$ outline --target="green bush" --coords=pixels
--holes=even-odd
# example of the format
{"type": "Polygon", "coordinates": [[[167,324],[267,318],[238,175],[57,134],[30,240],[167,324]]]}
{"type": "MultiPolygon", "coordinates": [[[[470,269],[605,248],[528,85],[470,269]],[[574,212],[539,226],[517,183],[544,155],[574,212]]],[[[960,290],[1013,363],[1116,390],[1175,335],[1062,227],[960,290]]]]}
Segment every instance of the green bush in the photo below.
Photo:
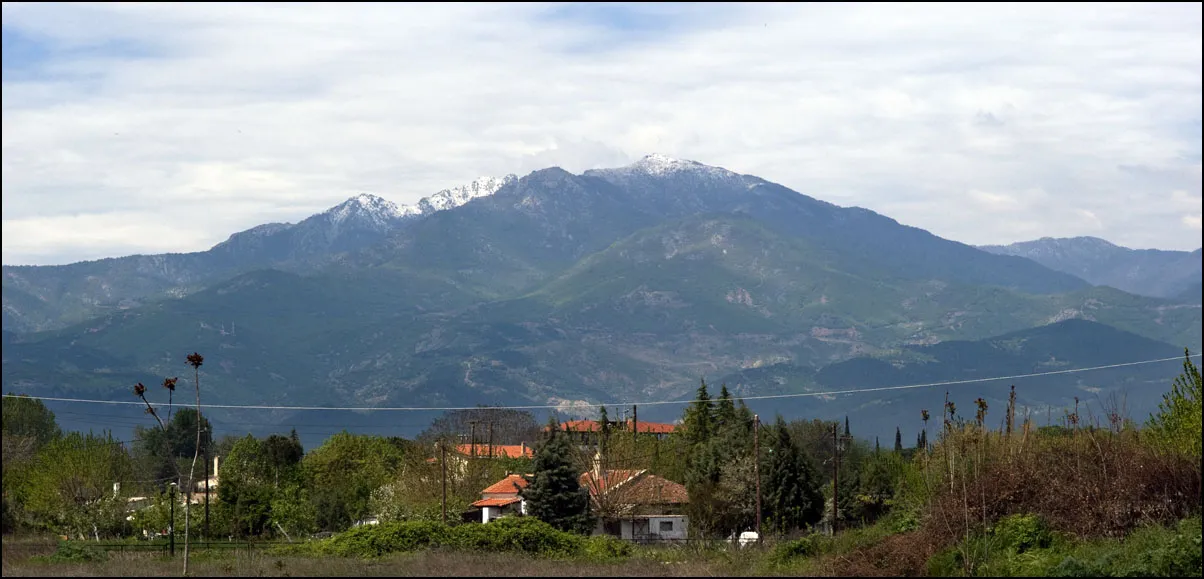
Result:
{"type": "Polygon", "coordinates": [[[50,562],[63,563],[81,563],[102,562],[108,560],[108,553],[104,550],[93,547],[83,545],[77,542],[65,541],[60,541],[57,546],[56,550],[49,558],[50,562]]]}
{"type": "Polygon", "coordinates": [[[1007,516],[999,520],[994,527],[993,533],[1000,547],[1008,549],[1017,554],[1023,553],[1036,548],[1048,548],[1052,541],[1052,534],[1040,517],[1034,514],[1019,514],[1007,516]]]}
{"type": "Polygon", "coordinates": [[[774,547],[769,556],[770,563],[774,565],[786,565],[795,560],[813,557],[821,553],[821,542],[824,538],[820,535],[813,534],[791,541],[781,543],[774,547]]]}
{"type": "Polygon", "coordinates": [[[602,561],[627,558],[632,554],[633,549],[630,543],[611,536],[594,536],[585,540],[584,547],[584,554],[587,559],[602,561]]]}
{"type": "Polygon", "coordinates": [[[395,552],[410,552],[436,546],[450,544],[453,530],[439,523],[421,522],[395,522],[360,526],[334,536],[324,542],[322,550],[329,554],[340,556],[373,557],[395,552]]]}
{"type": "Polygon", "coordinates": [[[584,537],[559,530],[544,522],[532,517],[508,517],[481,525],[464,525],[455,528],[455,547],[468,550],[491,552],[517,552],[553,556],[571,556],[579,554],[583,551],[585,541],[584,537]]]}
{"type": "Polygon", "coordinates": [[[592,541],[578,535],[557,530],[548,524],[530,517],[503,518],[488,524],[470,524],[451,527],[438,523],[419,521],[386,523],[358,527],[324,540],[296,548],[296,552],[307,552],[347,557],[379,557],[390,553],[409,552],[439,547],[485,552],[514,552],[545,556],[574,556],[585,555],[602,558],[612,558],[630,555],[630,547],[618,540],[613,544],[602,538],[592,541]]]}

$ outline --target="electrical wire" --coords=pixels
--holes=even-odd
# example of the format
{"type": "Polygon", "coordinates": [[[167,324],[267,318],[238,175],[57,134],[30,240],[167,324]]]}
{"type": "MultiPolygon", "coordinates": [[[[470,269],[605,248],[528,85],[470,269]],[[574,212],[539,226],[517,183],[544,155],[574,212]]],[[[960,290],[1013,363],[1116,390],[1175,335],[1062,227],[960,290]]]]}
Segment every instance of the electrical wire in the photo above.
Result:
{"type": "MultiPolygon", "coordinates": [[[[969,384],[1078,373],[1182,360],[1181,356],[1081,368],[982,378],[945,381],[917,384],[853,389],[739,397],[745,401],[810,397],[819,397],[969,384]]],[[[334,407],[210,404],[202,408],[215,409],[320,411],[393,412],[449,411],[502,409],[517,410],[562,409],[564,405],[523,405],[424,407],[334,407]]],[[[5,393],[3,397],[25,397],[46,401],[96,404],[144,406],[144,402],[68,398],[11,394],[5,393]]],[[[685,405],[695,403],[697,399],[683,400],[635,401],[591,404],[587,406],[632,406],[685,405]]],[[[1188,354],[1189,358],[1199,358],[1202,354],[1188,354]]]]}

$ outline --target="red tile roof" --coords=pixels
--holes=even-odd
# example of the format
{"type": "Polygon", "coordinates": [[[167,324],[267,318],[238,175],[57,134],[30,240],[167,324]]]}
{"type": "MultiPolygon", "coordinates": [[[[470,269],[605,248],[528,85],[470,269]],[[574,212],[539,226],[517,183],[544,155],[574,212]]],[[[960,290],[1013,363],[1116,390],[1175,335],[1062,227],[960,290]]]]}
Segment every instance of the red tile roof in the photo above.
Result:
{"type": "Polygon", "coordinates": [[[606,470],[602,477],[595,477],[593,472],[586,472],[579,476],[579,485],[588,489],[591,495],[604,494],[610,490],[640,475],[644,471],[640,470],[606,470]]]}
{"type": "Polygon", "coordinates": [[[512,498],[501,498],[481,499],[471,504],[472,507],[501,507],[520,502],[521,498],[516,497],[512,498]]]}
{"type": "Polygon", "coordinates": [[[685,487],[680,484],[655,475],[648,474],[631,483],[621,486],[615,490],[616,496],[612,499],[623,504],[642,505],[665,504],[683,504],[688,503],[688,493],[685,487]]]}
{"type": "MultiPolygon", "coordinates": [[[[522,445],[493,445],[492,450],[494,457],[517,458],[533,458],[533,450],[530,446],[522,445]]],[[[476,457],[488,457],[490,452],[489,444],[476,443],[475,447],[476,457]]],[[[466,455],[471,455],[473,451],[473,444],[460,444],[455,449],[460,453],[466,455]]]]}
{"type": "MultiPolygon", "coordinates": [[[[590,420],[577,420],[560,423],[560,430],[575,432],[597,432],[601,430],[601,425],[598,421],[590,420]]],[[[676,425],[667,423],[662,423],[638,421],[636,427],[639,433],[666,434],[674,432],[676,425]]],[[[614,423],[614,429],[630,428],[631,420],[629,420],[625,423],[614,423]]],[[[543,428],[547,431],[548,427],[543,428]]]]}
{"type": "Polygon", "coordinates": [[[527,482],[523,475],[516,474],[512,474],[482,490],[482,494],[516,494],[527,486],[527,482]]]}

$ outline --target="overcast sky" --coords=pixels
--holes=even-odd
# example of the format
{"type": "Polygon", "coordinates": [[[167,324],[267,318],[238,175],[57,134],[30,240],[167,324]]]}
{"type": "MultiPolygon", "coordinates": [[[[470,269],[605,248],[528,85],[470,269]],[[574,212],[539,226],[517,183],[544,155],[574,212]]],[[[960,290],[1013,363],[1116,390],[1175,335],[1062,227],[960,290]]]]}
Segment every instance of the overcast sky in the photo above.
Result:
{"type": "Polygon", "coordinates": [[[1093,235],[1134,248],[1195,249],[1201,239],[1201,4],[765,5],[424,5],[146,4],[72,5],[7,3],[3,3],[3,264],[51,264],[129,254],[204,250],[239,230],[269,221],[296,221],[364,191],[404,204],[483,175],[520,174],[556,164],[571,171],[622,165],[654,151],[756,175],[833,203],[866,207],[948,238],[974,244],[1003,243],[1049,236],[1093,235]]]}

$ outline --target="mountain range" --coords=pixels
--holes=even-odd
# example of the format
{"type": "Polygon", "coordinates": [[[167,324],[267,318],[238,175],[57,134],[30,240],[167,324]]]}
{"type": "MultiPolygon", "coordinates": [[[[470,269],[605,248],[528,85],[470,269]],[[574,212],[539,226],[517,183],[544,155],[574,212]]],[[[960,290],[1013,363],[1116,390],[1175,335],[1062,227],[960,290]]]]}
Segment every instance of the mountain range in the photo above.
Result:
{"type": "Polygon", "coordinates": [[[1094,285],[1105,285],[1136,294],[1155,297],[1194,300],[1200,302],[1202,252],[1200,248],[1192,252],[1149,249],[1137,250],[1119,246],[1095,237],[1047,238],[1001,246],[979,246],[984,250],[995,254],[1025,257],[1052,269],[1077,276],[1094,285]]]}
{"type": "MultiPolygon", "coordinates": [[[[241,232],[206,252],[117,258],[62,266],[3,267],[3,392],[128,400],[130,385],[182,373],[184,352],[203,352],[205,397],[212,404],[424,407],[487,404],[558,406],[568,413],[601,401],[687,399],[700,378],[726,381],[742,396],[812,393],[847,386],[838,376],[854,375],[865,386],[944,376],[979,376],[975,368],[1020,375],[1035,368],[1097,365],[1201,347],[1200,300],[1146,296],[1087,281],[1069,270],[1070,257],[1055,267],[1029,257],[994,253],[932,235],[866,209],[838,207],[764,179],[654,154],[626,167],[573,174],[556,167],[441,192],[407,208],[364,194],[296,224],[269,224],[241,232]],[[1022,355],[997,345],[1028,341],[1026,331],[1041,337],[1022,355]],[[1057,350],[1083,343],[1094,338],[1095,352],[1057,350]]],[[[401,422],[391,413],[214,411],[218,427],[265,429],[291,424],[388,429],[411,434],[433,416],[414,412],[401,422]]],[[[914,409],[913,391],[829,402],[810,396],[790,400],[811,415],[856,412],[885,433],[914,409]]],[[[1139,406],[1169,385],[1174,364],[1117,374],[1115,384],[1140,389],[1139,406]]],[[[1060,405],[1085,387],[1082,374],[1044,381],[1030,402],[1060,405]]],[[[640,417],[670,419],[680,413],[680,405],[641,407],[640,417]]]]}

